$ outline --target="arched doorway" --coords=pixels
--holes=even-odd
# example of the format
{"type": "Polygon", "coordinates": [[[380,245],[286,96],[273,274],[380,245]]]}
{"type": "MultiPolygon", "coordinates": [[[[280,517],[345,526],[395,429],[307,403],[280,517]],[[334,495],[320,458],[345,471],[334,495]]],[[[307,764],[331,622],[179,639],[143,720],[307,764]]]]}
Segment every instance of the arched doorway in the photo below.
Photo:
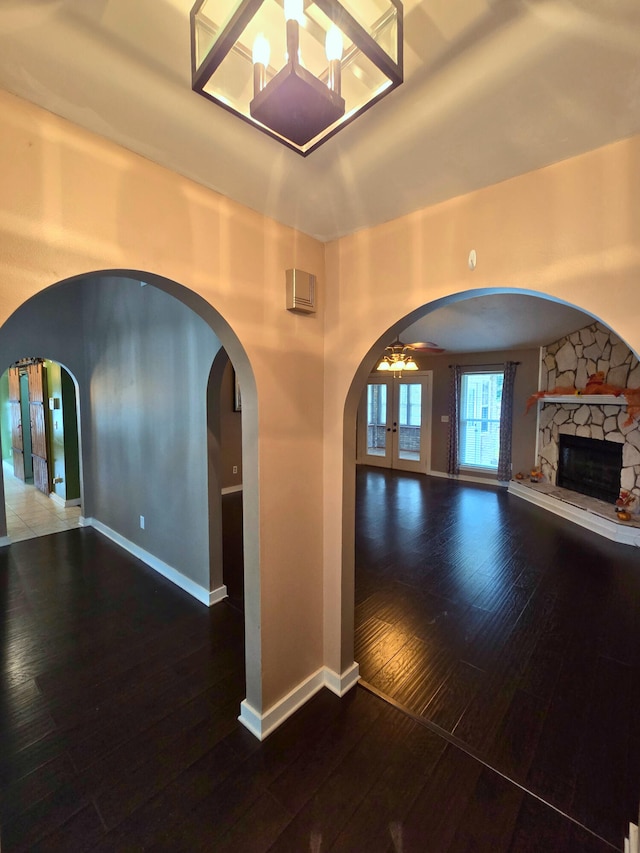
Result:
{"type": "Polygon", "coordinates": [[[2,437],[7,533],[10,541],[17,541],[79,526],[81,511],[81,490],[77,392],[77,382],[64,366],[47,358],[23,358],[10,367],[0,378],[0,404],[2,411],[2,437]]]}
{"type": "MultiPolygon", "coordinates": [[[[529,297],[546,304],[573,311],[589,320],[601,323],[606,326],[600,318],[584,311],[578,306],[537,291],[528,291],[506,287],[498,287],[472,291],[460,292],[421,306],[397,321],[370,348],[362,360],[349,386],[344,405],[343,455],[344,461],[342,530],[343,550],[342,572],[344,593],[342,615],[342,663],[353,660],[351,639],[353,627],[351,615],[353,607],[352,588],[353,568],[353,532],[355,512],[355,496],[354,481],[356,450],[356,433],[357,413],[367,381],[386,346],[409,327],[427,317],[437,322],[438,312],[442,312],[441,316],[459,304],[473,305],[473,300],[485,297],[529,297]]],[[[455,315],[448,313],[446,317],[448,324],[455,321],[455,315]]],[[[439,415],[434,398],[434,419],[439,415]]],[[[448,366],[448,357],[445,352],[442,357],[448,366]]],[[[482,316],[476,316],[477,323],[482,323],[482,316]]]]}
{"type": "MultiPolygon", "coordinates": [[[[173,281],[137,271],[101,271],[67,280],[40,292],[17,310],[0,329],[0,354],[7,365],[27,351],[45,351],[72,370],[78,381],[82,432],[83,512],[87,522],[208,605],[216,602],[222,595],[222,563],[211,558],[209,546],[209,518],[220,516],[220,495],[210,501],[207,476],[207,385],[211,364],[224,343],[243,387],[243,421],[250,426],[243,433],[256,436],[256,393],[252,370],[240,342],[220,315],[198,295],[173,281]]],[[[247,697],[260,690],[259,621],[254,636],[249,628],[246,645],[247,697]]],[[[257,542],[245,545],[245,600],[256,608],[259,601],[257,542]]],[[[256,447],[246,441],[243,462],[245,480],[256,483],[256,447]]],[[[257,487],[246,491],[245,518],[257,517],[257,487]]]]}
{"type": "MultiPolygon", "coordinates": [[[[637,644],[633,628],[623,615],[629,605],[635,610],[640,590],[635,564],[635,548],[612,544],[595,534],[597,511],[588,530],[536,509],[494,484],[448,479],[446,467],[427,476],[372,472],[364,486],[361,474],[353,487],[358,529],[355,536],[355,631],[367,663],[360,672],[376,691],[390,697],[457,748],[473,756],[604,837],[613,837],[626,809],[608,799],[598,817],[585,807],[593,767],[608,788],[622,771],[604,754],[625,756],[627,737],[637,738],[637,725],[626,718],[627,656],[620,648],[608,659],[595,634],[608,618],[627,628],[622,646],[637,644]],[[593,747],[603,736],[599,719],[619,715],[628,729],[613,733],[603,752],[593,747]]],[[[588,430],[613,444],[625,441],[639,425],[627,425],[624,399],[606,398],[606,404],[585,396],[544,400],[538,424],[535,411],[524,414],[525,399],[539,390],[552,390],[555,384],[582,389],[588,375],[601,371],[605,384],[635,388],[640,377],[637,355],[593,315],[576,314],[579,325],[547,333],[542,356],[534,348],[528,388],[522,389],[518,424],[527,424],[529,448],[512,473],[533,468],[553,455],[543,452],[557,432],[584,435],[588,430]]],[[[444,385],[450,383],[450,363],[484,366],[483,362],[519,358],[523,368],[526,357],[494,349],[477,354],[452,352],[440,357],[444,385]]],[[[618,486],[637,488],[636,455],[630,449],[618,471],[618,486]]],[[[637,799],[634,776],[624,793],[630,803],[637,799]]],[[[450,411],[434,402],[435,418],[450,411]]],[[[384,340],[404,332],[399,323],[384,340]]],[[[367,354],[369,367],[380,351],[367,354]]]]}

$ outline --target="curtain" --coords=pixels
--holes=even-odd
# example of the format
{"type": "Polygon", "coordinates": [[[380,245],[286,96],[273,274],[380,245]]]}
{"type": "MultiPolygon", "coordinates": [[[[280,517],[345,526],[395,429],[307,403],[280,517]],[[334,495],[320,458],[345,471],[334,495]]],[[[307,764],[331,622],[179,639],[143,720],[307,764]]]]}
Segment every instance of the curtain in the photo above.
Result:
{"type": "Polygon", "coordinates": [[[515,375],[517,367],[517,362],[505,362],[502,396],[500,424],[500,438],[499,459],[497,473],[498,480],[507,481],[511,479],[512,470],[512,438],[513,416],[513,396],[515,375]]]}
{"type": "Polygon", "coordinates": [[[451,382],[449,396],[449,431],[448,454],[448,473],[456,475],[459,474],[459,432],[460,410],[461,382],[461,369],[460,365],[452,365],[451,382]]]}

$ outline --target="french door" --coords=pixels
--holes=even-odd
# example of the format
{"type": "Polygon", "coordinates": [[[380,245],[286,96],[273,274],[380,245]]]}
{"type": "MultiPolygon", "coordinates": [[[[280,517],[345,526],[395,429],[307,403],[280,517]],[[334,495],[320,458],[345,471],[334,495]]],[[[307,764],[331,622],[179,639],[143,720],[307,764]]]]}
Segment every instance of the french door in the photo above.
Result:
{"type": "Polygon", "coordinates": [[[372,375],[368,382],[361,401],[358,414],[358,445],[357,462],[383,467],[422,472],[428,471],[430,467],[431,424],[430,420],[431,398],[431,370],[399,377],[372,375]]]}

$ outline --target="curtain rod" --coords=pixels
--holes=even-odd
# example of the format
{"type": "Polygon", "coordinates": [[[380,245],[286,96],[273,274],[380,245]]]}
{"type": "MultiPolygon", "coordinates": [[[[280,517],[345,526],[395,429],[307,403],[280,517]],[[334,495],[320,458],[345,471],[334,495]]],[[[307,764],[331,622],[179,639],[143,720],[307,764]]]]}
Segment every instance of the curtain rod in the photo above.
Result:
{"type": "MultiPolygon", "coordinates": [[[[500,367],[504,366],[505,362],[500,363],[484,364],[461,364],[457,365],[451,364],[447,366],[452,369],[453,367],[458,366],[462,368],[479,368],[500,367]]],[[[519,361],[511,362],[516,365],[520,365],[522,363],[519,361]]]]}

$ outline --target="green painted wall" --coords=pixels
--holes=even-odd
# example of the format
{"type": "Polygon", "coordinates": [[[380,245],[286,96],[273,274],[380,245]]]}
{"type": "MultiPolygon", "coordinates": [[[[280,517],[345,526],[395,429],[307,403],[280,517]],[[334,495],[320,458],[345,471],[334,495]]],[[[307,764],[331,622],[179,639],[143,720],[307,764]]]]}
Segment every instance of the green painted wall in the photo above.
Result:
{"type": "Polygon", "coordinates": [[[2,461],[6,460],[12,462],[11,439],[11,421],[9,401],[8,371],[5,371],[0,378],[0,440],[2,447],[2,461]]]}
{"type": "Polygon", "coordinates": [[[50,451],[50,471],[53,492],[65,501],[80,499],[78,440],[75,392],[73,381],[66,370],[59,364],[46,359],[45,364],[47,376],[48,397],[54,400],[54,406],[52,410],[47,402],[47,410],[49,419],[50,451]],[[62,482],[54,482],[58,478],[62,482]]]}

